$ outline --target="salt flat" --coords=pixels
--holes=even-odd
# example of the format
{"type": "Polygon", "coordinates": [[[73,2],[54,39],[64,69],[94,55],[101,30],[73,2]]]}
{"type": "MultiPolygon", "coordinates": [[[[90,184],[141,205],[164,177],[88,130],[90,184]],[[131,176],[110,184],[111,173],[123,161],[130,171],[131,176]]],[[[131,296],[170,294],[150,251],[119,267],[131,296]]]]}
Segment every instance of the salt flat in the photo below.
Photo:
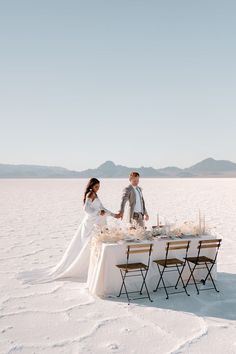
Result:
{"type": "MultiPolygon", "coordinates": [[[[85,284],[67,281],[57,281],[53,283],[32,285],[22,283],[15,277],[20,271],[51,266],[58,262],[71,239],[82,217],[82,194],[86,180],[24,179],[22,180],[0,180],[0,349],[0,353],[45,353],[49,354],[96,353],[152,354],[177,353],[236,353],[236,179],[146,179],[141,181],[148,210],[151,218],[148,226],[154,224],[157,211],[171,221],[177,220],[182,221],[196,219],[199,207],[206,215],[207,222],[217,234],[222,235],[223,242],[218,261],[218,286],[221,292],[202,292],[198,297],[193,289],[190,297],[180,294],[173,296],[167,301],[161,293],[153,297],[154,302],[140,301],[128,306],[125,301],[113,299],[102,300],[89,295],[85,284]]],[[[118,210],[122,188],[127,184],[126,180],[107,180],[102,180],[100,196],[105,206],[114,211],[118,210]]]]}

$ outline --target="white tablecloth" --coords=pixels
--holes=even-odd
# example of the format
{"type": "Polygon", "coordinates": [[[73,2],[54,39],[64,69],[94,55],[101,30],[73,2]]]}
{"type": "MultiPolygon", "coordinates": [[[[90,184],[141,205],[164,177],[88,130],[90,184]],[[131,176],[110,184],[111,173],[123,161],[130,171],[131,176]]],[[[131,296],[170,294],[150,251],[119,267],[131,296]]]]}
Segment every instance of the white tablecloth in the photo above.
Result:
{"type": "MultiPolygon", "coordinates": [[[[101,297],[118,294],[122,283],[120,272],[116,265],[126,263],[126,258],[127,242],[121,243],[101,243],[99,253],[97,247],[92,248],[91,251],[87,283],[90,293],[101,297]]],[[[166,245],[167,241],[174,241],[174,239],[166,238],[156,238],[152,241],[144,242],[153,244],[153,249],[151,257],[150,267],[147,278],[147,283],[148,287],[151,292],[156,286],[159,277],[159,273],[156,264],[152,262],[155,259],[165,259],[166,245]]],[[[199,240],[211,239],[216,237],[205,235],[203,236],[194,236],[182,239],[183,240],[191,240],[188,256],[197,256],[197,248],[199,240]]],[[[126,282],[129,290],[135,290],[140,289],[141,277],[135,277],[133,278],[128,278],[126,282]]],[[[142,262],[147,264],[148,258],[148,253],[140,254],[131,254],[129,262],[142,262]]],[[[178,276],[177,272],[172,272],[168,273],[165,273],[166,285],[174,285],[178,276]]],[[[181,258],[185,256],[184,250],[179,250],[175,251],[170,251],[168,258],[181,258]]],[[[210,248],[202,250],[201,254],[210,257],[214,257],[215,249],[210,248]]],[[[195,274],[197,279],[202,279],[206,274],[206,270],[198,270],[195,274]]],[[[190,273],[187,265],[183,274],[183,278],[186,279],[190,273]]],[[[212,272],[213,278],[216,278],[216,264],[212,272]]]]}

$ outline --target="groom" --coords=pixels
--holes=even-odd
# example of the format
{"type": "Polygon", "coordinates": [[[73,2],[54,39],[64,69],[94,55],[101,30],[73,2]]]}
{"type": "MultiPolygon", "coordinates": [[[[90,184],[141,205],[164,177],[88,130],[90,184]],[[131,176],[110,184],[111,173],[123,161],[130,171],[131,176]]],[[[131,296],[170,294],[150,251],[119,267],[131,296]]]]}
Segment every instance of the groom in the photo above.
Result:
{"type": "Polygon", "coordinates": [[[119,215],[122,219],[123,218],[125,206],[127,201],[129,201],[129,221],[131,224],[132,220],[135,220],[138,224],[139,226],[144,227],[144,217],[146,221],[150,220],[145,206],[145,202],[143,197],[141,188],[138,186],[139,182],[139,178],[140,176],[138,172],[131,172],[129,177],[130,185],[126,187],[123,191],[122,200],[120,208],[119,215]]]}

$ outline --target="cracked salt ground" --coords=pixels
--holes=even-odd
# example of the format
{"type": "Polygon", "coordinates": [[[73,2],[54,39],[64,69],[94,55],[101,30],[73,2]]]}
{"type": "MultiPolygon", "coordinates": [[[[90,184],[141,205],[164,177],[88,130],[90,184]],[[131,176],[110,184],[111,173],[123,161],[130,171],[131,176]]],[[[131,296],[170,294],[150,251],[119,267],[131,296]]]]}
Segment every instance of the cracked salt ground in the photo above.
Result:
{"type": "MultiPolygon", "coordinates": [[[[125,301],[114,298],[103,300],[89,295],[85,284],[67,281],[33,285],[23,284],[16,278],[16,273],[25,270],[52,266],[57,263],[75,231],[82,216],[81,203],[76,197],[82,195],[85,180],[0,180],[0,253],[0,353],[7,354],[21,353],[26,354],[76,354],[81,353],[102,354],[106,353],[139,354],[201,353],[216,354],[236,354],[236,297],[236,247],[235,243],[236,225],[236,179],[208,180],[142,180],[142,185],[151,219],[149,225],[154,224],[157,210],[169,220],[177,218],[181,221],[194,218],[199,208],[205,212],[208,222],[223,238],[223,244],[219,254],[218,271],[218,283],[221,293],[204,292],[197,296],[193,289],[189,298],[180,293],[166,301],[162,292],[154,296],[154,302],[139,301],[128,306],[125,301]]],[[[103,180],[100,196],[109,209],[118,210],[121,191],[126,182],[122,180],[103,180]]]]}

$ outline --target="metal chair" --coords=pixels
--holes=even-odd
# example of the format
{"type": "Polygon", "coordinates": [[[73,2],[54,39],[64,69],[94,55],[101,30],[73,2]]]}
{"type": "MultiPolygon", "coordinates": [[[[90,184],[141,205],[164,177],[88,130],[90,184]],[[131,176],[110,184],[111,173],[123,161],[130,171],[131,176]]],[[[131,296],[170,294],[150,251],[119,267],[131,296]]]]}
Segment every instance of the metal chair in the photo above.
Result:
{"type": "Polygon", "coordinates": [[[159,288],[164,288],[165,290],[166,295],[166,299],[168,299],[170,294],[171,295],[176,294],[184,292],[189,296],[190,296],[187,291],[182,276],[182,274],[186,264],[186,259],[183,260],[178,258],[168,258],[169,252],[172,251],[185,250],[185,256],[186,258],[188,253],[190,242],[192,241],[173,241],[171,242],[167,242],[165,259],[157,260],[152,261],[157,265],[159,271],[160,277],[155,290],[153,291],[156,292],[159,288]],[[177,272],[179,276],[178,277],[176,284],[172,286],[166,286],[163,276],[165,272],[173,272],[173,271],[177,272]],[[181,280],[184,290],[182,291],[176,291],[171,293],[168,293],[167,288],[173,288],[173,287],[177,290],[177,287],[180,280],[181,280]],[[161,281],[164,287],[160,287],[161,281]]]}
{"type": "Polygon", "coordinates": [[[190,275],[186,283],[186,288],[189,284],[190,286],[189,282],[192,276],[192,278],[197,291],[197,294],[199,294],[199,291],[215,289],[216,292],[219,292],[212,277],[211,272],[213,268],[216,263],[216,261],[219,249],[222,239],[212,239],[210,240],[205,240],[199,241],[198,249],[198,253],[196,257],[186,257],[186,261],[187,261],[190,272],[190,275]],[[195,270],[199,270],[200,269],[206,269],[207,273],[206,277],[199,282],[196,282],[194,275],[195,270]],[[201,256],[201,253],[203,249],[208,249],[210,248],[215,248],[216,250],[214,258],[210,258],[205,256],[201,256]],[[198,288],[197,284],[201,284],[205,285],[206,282],[208,278],[209,277],[214,287],[201,289],[198,288]],[[193,265],[192,269],[190,265],[191,264],[193,265]]]}
{"type": "Polygon", "coordinates": [[[146,278],[148,273],[150,263],[150,259],[153,245],[151,244],[134,244],[132,245],[128,245],[126,253],[127,255],[126,263],[117,265],[116,266],[120,271],[122,279],[122,283],[120,291],[118,296],[119,298],[122,294],[126,294],[128,301],[129,305],[131,298],[130,300],[129,294],[134,293],[138,293],[142,296],[142,291],[145,286],[147,296],[137,297],[132,299],[132,300],[148,298],[152,303],[146,282],[146,278]],[[125,282],[126,278],[131,277],[138,277],[142,277],[142,282],[141,287],[139,291],[127,291],[127,287],[125,282]],[[130,255],[135,254],[148,253],[148,260],[147,264],[140,262],[133,263],[129,263],[130,255]],[[121,293],[124,287],[125,292],[121,293]]]}

